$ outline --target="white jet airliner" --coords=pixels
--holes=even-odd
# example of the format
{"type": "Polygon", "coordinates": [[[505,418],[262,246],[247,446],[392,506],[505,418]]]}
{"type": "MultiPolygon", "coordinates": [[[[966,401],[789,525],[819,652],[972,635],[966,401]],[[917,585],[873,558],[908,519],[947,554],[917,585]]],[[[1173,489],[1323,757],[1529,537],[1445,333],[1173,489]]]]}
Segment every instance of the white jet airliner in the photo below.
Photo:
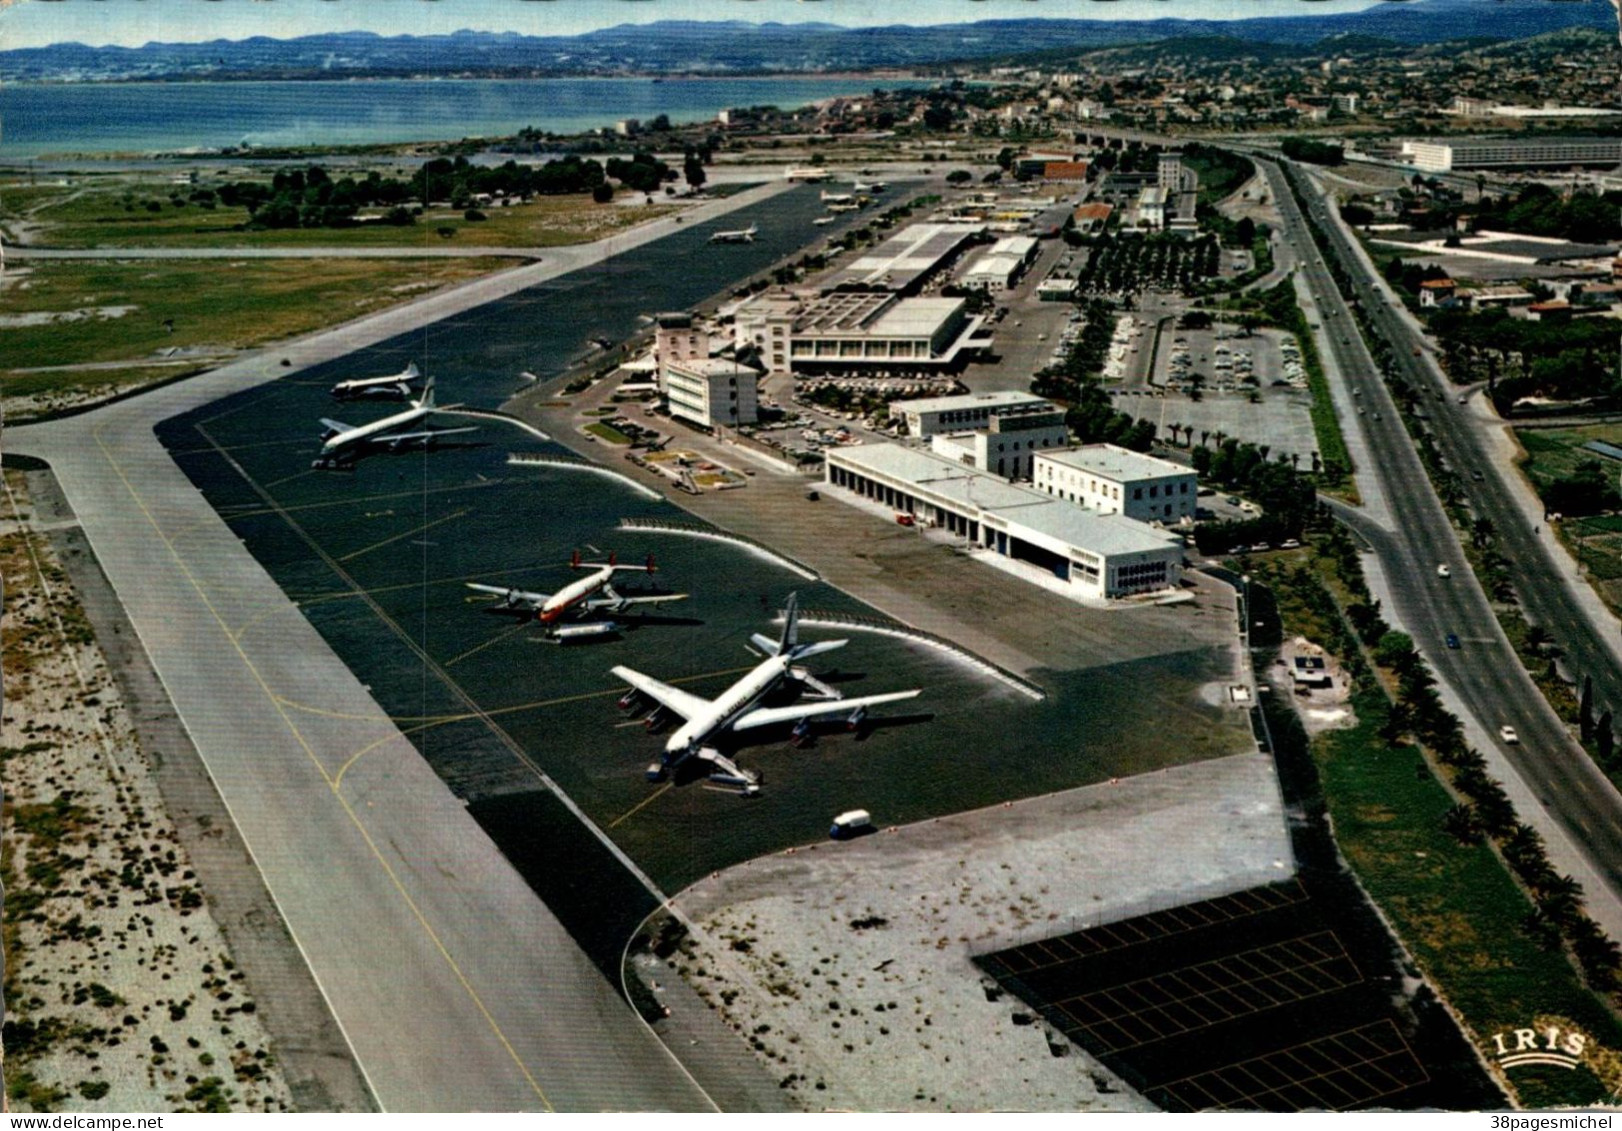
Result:
{"type": "Polygon", "coordinates": [[[627,596],[613,588],[612,579],[616,572],[656,572],[657,568],[650,553],[644,565],[621,565],[612,553],[607,562],[582,562],[577,550],[569,561],[571,569],[592,569],[592,573],[551,594],[530,592],[478,583],[467,583],[467,588],[502,599],[498,611],[515,611],[527,616],[531,614],[545,627],[549,638],[561,642],[585,637],[611,634],[617,630],[613,620],[637,605],[656,605],[688,598],[686,593],[661,594],[648,596],[627,596]],[[564,625],[563,620],[587,618],[600,613],[611,619],[564,625]]]}
{"type": "Polygon", "coordinates": [[[405,400],[409,398],[421,376],[419,369],[413,361],[405,370],[395,375],[382,377],[350,379],[340,382],[330,390],[332,397],[341,400],[364,398],[375,398],[405,400]]]}
{"type": "Polygon", "coordinates": [[[425,427],[415,431],[402,431],[438,411],[434,397],[434,380],[430,377],[426,382],[421,398],[411,402],[411,408],[365,425],[351,426],[332,419],[322,418],[324,429],[322,450],[311,466],[318,469],[346,468],[367,451],[374,449],[393,452],[412,447],[430,448],[439,439],[445,436],[476,431],[476,427],[437,429],[425,427]]]}
{"type": "Polygon", "coordinates": [[[848,699],[795,666],[797,662],[843,647],[848,641],[842,639],[801,644],[797,640],[798,618],[797,595],[791,594],[785,608],[785,625],[778,641],[757,633],[750,638],[758,649],[768,654],[762,662],[713,701],[685,692],[625,666],[616,666],[611,671],[632,688],[620,702],[623,707],[632,708],[641,695],[659,704],[648,720],[650,729],[657,726],[662,712],[667,711],[685,720],[666,742],[661,761],[648,767],[648,779],[658,781],[693,756],[711,765],[710,780],[751,793],[758,792],[758,775],[742,769],[709,743],[722,734],[794,722],[797,741],[809,735],[811,719],[844,715],[851,728],[859,726],[871,706],[917,697],[921,688],[848,699]],[[757,703],[786,679],[793,679],[816,693],[817,698],[781,707],[758,707],[757,703]]]}
{"type": "Polygon", "coordinates": [[[752,223],[747,229],[718,231],[711,235],[709,243],[752,243],[758,232],[758,225],[752,223]]]}

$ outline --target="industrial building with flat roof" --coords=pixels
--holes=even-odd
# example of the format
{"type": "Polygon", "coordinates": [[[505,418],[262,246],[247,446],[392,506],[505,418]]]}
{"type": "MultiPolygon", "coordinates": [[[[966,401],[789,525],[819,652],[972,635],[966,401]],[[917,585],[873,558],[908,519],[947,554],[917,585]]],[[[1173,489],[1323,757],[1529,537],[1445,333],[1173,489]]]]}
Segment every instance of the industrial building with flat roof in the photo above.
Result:
{"type": "Polygon", "coordinates": [[[984,224],[938,223],[921,223],[908,226],[831,274],[820,286],[824,293],[845,290],[859,290],[915,294],[932,274],[944,266],[964,248],[981,237],[987,231],[984,224]]]}
{"type": "Polygon", "coordinates": [[[895,401],[889,407],[890,420],[900,419],[906,423],[909,435],[926,439],[940,432],[960,431],[987,427],[993,415],[1030,406],[1054,408],[1053,402],[1041,397],[1016,391],[997,391],[895,401]]]}
{"type": "Polygon", "coordinates": [[[863,376],[868,375],[928,376],[958,368],[987,343],[976,335],[984,319],[967,314],[967,303],[961,298],[903,298],[892,293],[842,292],[809,299],[785,292],[767,293],[740,306],[735,313],[734,337],[738,348],[754,347],[770,374],[863,376]]]}
{"type": "Polygon", "coordinates": [[[1197,501],[1197,476],[1189,467],[1110,444],[1091,444],[1071,449],[1039,452],[1033,455],[1033,484],[1041,492],[1107,513],[1119,513],[1141,522],[1172,523],[1195,520],[1197,501]]]}
{"type": "Polygon", "coordinates": [[[888,443],[829,451],[825,475],[828,486],[871,501],[928,526],[941,528],[1008,559],[1023,562],[1062,583],[1064,590],[1079,597],[1113,598],[1174,588],[1180,583],[1184,549],[1181,538],[1117,514],[1101,514],[937,455],[888,443]]]}
{"type": "Polygon", "coordinates": [[[1032,236],[1014,236],[999,240],[966,265],[960,277],[961,284],[965,287],[989,290],[1004,290],[1013,287],[1039,252],[1039,242],[1032,236]]]}
{"type": "Polygon", "coordinates": [[[1577,165],[1614,166],[1622,163],[1622,138],[1549,136],[1532,138],[1460,138],[1441,140],[1411,140],[1403,142],[1401,152],[1417,168],[1428,171],[1444,172],[1461,169],[1500,168],[1567,167],[1577,165]]]}

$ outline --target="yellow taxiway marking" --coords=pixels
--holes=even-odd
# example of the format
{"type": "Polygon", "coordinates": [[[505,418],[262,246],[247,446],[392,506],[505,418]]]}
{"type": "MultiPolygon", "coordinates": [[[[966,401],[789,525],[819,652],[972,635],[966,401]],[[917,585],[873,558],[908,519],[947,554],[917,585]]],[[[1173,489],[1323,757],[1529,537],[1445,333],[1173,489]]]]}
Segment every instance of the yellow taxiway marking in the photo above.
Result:
{"type": "MultiPolygon", "coordinates": [[[[549,1111],[554,1110],[545,1093],[450,952],[418,906],[352,806],[337,790],[336,783],[285,710],[283,702],[270,688],[263,675],[232,634],[224,618],[184,558],[180,554],[103,439],[101,425],[92,430],[96,444],[149,525],[163,543],[179,569],[259,687],[273,706],[360,836],[409,911],[469,997],[532,1091],[549,1111]]],[[[212,443],[212,438],[200,425],[197,431],[212,443]]],[[[246,478],[246,473],[227,456],[227,460],[246,478]]]]}
{"type": "Polygon", "coordinates": [[[445,516],[428,522],[417,527],[366,546],[336,558],[338,562],[347,562],[355,558],[402,540],[463,517],[469,513],[469,509],[465,508],[445,516]]]}
{"type": "Polygon", "coordinates": [[[244,634],[276,611],[277,606],[273,604],[256,614],[231,634],[233,642],[239,642],[244,634]]]}
{"type": "MultiPolygon", "coordinates": [[[[431,587],[458,584],[512,574],[527,574],[545,571],[555,568],[546,566],[520,566],[508,570],[492,571],[486,570],[474,574],[360,589],[350,589],[339,592],[319,593],[292,599],[301,607],[334,601],[407,590],[423,589],[431,587]]],[[[487,594],[469,594],[467,598],[469,603],[494,601],[496,596],[487,594]]]]}
{"type": "Polygon", "coordinates": [[[643,808],[662,796],[673,787],[673,782],[667,782],[630,810],[610,823],[607,827],[612,829],[636,814],[643,808]]]}
{"type": "MultiPolygon", "coordinates": [[[[388,501],[403,499],[418,500],[425,496],[498,486],[501,481],[487,480],[481,482],[442,487],[431,487],[413,491],[393,492],[373,495],[344,497],[339,499],[288,505],[265,505],[220,515],[228,521],[246,517],[256,517],[268,515],[286,516],[296,512],[351,506],[357,503],[388,501]]],[[[247,472],[241,471],[245,478],[247,472]]]]}
{"type": "Polygon", "coordinates": [[[310,468],[284,477],[264,485],[266,490],[312,475],[318,474],[318,469],[310,468]]]}
{"type": "Polygon", "coordinates": [[[526,620],[507,631],[497,634],[468,650],[443,662],[442,666],[447,668],[495,644],[499,643],[527,630],[530,626],[530,622],[526,620]]]}

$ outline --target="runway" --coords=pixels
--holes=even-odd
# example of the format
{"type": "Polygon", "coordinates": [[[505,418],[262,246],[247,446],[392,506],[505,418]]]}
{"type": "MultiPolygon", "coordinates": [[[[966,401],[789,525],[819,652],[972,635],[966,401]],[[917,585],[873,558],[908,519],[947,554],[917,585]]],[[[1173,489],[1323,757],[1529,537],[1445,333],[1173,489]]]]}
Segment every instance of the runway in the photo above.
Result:
{"type": "MultiPolygon", "coordinates": [[[[8,452],[46,459],[63,489],[381,1108],[392,1111],[519,1110],[713,1110],[711,1103],[613,991],[481,828],[160,446],[152,430],[158,422],[289,372],[262,355],[97,411],[7,432],[8,452]]],[[[277,349],[299,367],[324,361],[562,274],[568,266],[550,261],[479,280],[277,349]]],[[[653,226],[571,253],[575,265],[607,257],[665,233],[653,226]]],[[[775,184],[727,199],[728,209],[756,203],[783,188],[775,184]]]]}

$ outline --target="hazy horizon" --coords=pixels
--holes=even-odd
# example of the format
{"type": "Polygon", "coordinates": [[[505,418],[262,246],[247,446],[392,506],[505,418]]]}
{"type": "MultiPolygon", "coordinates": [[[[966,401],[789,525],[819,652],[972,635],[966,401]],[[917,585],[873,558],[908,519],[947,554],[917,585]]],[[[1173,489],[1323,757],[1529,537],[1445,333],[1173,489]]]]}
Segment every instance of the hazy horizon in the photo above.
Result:
{"type": "Polygon", "coordinates": [[[568,36],[611,27],[677,20],[793,24],[824,23],[845,27],[926,26],[1011,18],[1095,19],[1141,21],[1168,18],[1224,20],[1352,13],[1390,0],[1089,0],[1084,4],[1042,0],[804,0],[453,0],[449,4],[417,0],[366,0],[365,5],[318,0],[146,0],[136,3],[101,0],[21,0],[0,10],[0,51],[75,42],[94,47],[238,40],[261,36],[285,40],[313,34],[358,31],[388,36],[450,34],[459,31],[511,32],[535,36],[568,36]]]}

